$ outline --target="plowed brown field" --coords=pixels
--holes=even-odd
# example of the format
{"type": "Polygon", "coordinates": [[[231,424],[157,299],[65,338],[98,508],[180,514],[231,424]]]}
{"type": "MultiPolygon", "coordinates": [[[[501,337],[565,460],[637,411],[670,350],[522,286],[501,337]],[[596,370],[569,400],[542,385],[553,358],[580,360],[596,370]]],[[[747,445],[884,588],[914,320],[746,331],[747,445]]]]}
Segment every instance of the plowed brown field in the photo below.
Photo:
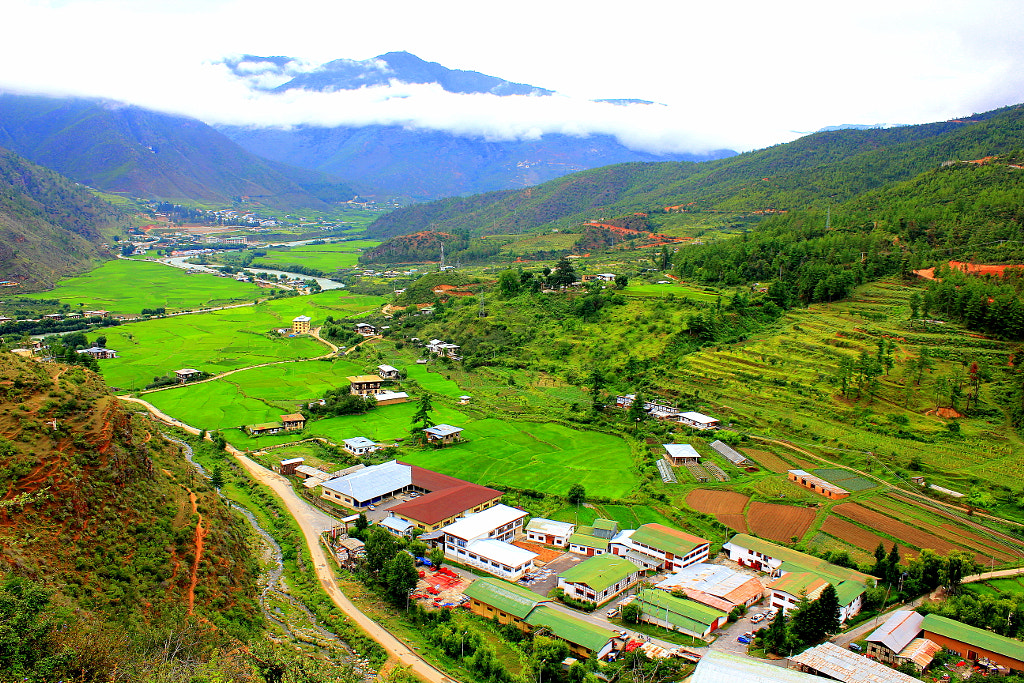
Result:
{"type": "Polygon", "coordinates": [[[816,514],[815,509],[759,502],[751,502],[747,515],[747,522],[751,532],[768,539],[783,543],[791,543],[793,538],[801,538],[812,523],[816,514]]]}
{"type": "MultiPolygon", "coordinates": [[[[927,548],[932,549],[941,554],[947,554],[954,550],[960,550],[964,548],[947,540],[921,530],[872,510],[863,507],[855,503],[843,503],[833,507],[833,512],[873,529],[878,530],[900,540],[903,543],[922,549],[927,548]]],[[[975,552],[976,559],[980,564],[990,559],[983,554],[975,552]]]]}
{"type": "Polygon", "coordinates": [[[686,498],[686,503],[695,510],[712,515],[721,523],[738,532],[745,534],[748,530],[743,511],[749,499],[746,495],[730,491],[723,491],[698,489],[690,492],[686,498]]]}
{"type": "MultiPolygon", "coordinates": [[[[868,552],[872,553],[881,541],[886,549],[891,549],[892,541],[877,535],[846,520],[829,514],[822,525],[821,531],[868,552]]],[[[900,551],[901,557],[916,557],[918,553],[912,549],[901,547],[900,551]]]]}

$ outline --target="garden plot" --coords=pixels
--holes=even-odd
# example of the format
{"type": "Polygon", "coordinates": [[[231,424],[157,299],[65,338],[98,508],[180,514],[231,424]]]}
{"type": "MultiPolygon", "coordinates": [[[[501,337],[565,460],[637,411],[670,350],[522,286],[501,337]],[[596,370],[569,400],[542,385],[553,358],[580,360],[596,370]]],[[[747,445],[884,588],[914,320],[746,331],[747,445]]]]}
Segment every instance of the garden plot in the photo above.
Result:
{"type": "Polygon", "coordinates": [[[747,513],[747,522],[750,532],[767,539],[782,543],[792,543],[794,539],[801,539],[812,523],[816,515],[816,509],[755,501],[750,503],[747,513]]]}
{"type": "Polygon", "coordinates": [[[877,484],[871,480],[845,469],[833,468],[812,469],[813,474],[830,483],[851,492],[855,492],[874,488],[877,484]]]}
{"type": "MultiPolygon", "coordinates": [[[[869,553],[873,552],[881,542],[888,550],[895,541],[877,535],[842,518],[830,514],[821,526],[821,531],[869,553]]],[[[899,549],[902,557],[916,557],[917,552],[904,546],[899,549]]]]}
{"type": "Polygon", "coordinates": [[[713,515],[718,521],[738,532],[747,533],[747,524],[743,513],[749,500],[747,496],[731,491],[696,489],[687,495],[686,502],[691,508],[700,512],[713,515]]]}
{"type": "MultiPolygon", "coordinates": [[[[929,548],[941,554],[947,554],[954,550],[960,550],[964,548],[948,540],[929,533],[862,506],[855,503],[843,503],[833,507],[833,512],[841,515],[857,523],[879,531],[899,540],[903,543],[921,549],[929,548]]],[[[976,559],[980,563],[985,563],[991,557],[975,552],[976,559]]]]}
{"type": "Polygon", "coordinates": [[[785,473],[789,470],[795,468],[792,464],[773,453],[763,450],[748,448],[744,448],[739,450],[750,459],[756,462],[763,467],[774,473],[785,473]]]}

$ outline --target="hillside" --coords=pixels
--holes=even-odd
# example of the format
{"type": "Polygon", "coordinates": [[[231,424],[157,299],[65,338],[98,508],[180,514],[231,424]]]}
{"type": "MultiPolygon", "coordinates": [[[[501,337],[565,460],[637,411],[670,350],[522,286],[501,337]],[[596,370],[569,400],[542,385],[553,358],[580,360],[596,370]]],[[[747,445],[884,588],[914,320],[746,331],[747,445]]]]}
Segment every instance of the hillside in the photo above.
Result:
{"type": "Polygon", "coordinates": [[[51,602],[78,610],[76,618],[91,624],[86,630],[103,639],[120,638],[122,648],[137,635],[161,631],[207,645],[250,635],[262,623],[255,597],[255,566],[245,539],[245,528],[181,456],[178,447],[163,440],[155,426],[125,411],[97,375],[81,367],[37,362],[6,353],[0,365],[0,482],[4,491],[0,505],[0,574],[31,580],[56,592],[51,602]],[[118,636],[102,624],[117,625],[118,636]],[[203,633],[188,633],[201,623],[203,633]]]}
{"type": "Polygon", "coordinates": [[[977,115],[969,119],[887,129],[826,131],[809,135],[795,141],[725,159],[696,163],[622,164],[575,174],[528,189],[441,200],[410,207],[383,216],[370,226],[369,235],[380,239],[425,229],[453,231],[464,229],[480,234],[524,231],[614,217],[631,211],[664,212],[667,206],[691,212],[748,212],[801,209],[845,201],[890,183],[909,179],[948,160],[976,159],[1017,149],[1024,134],[1024,108],[1017,106],[977,115]]]}
{"type": "Polygon", "coordinates": [[[22,283],[16,292],[51,286],[60,278],[81,273],[91,268],[108,255],[98,247],[103,240],[101,232],[117,225],[126,218],[117,208],[97,198],[85,189],[54,172],[31,163],[15,154],[0,148],[0,279],[22,283]]]}
{"type": "Polygon", "coordinates": [[[124,105],[94,100],[0,94],[0,144],[39,164],[47,166],[79,182],[109,192],[177,202],[229,203],[247,200],[282,210],[301,208],[327,209],[329,202],[351,199],[357,192],[341,183],[316,172],[300,171],[252,155],[201,121],[124,105]]]}

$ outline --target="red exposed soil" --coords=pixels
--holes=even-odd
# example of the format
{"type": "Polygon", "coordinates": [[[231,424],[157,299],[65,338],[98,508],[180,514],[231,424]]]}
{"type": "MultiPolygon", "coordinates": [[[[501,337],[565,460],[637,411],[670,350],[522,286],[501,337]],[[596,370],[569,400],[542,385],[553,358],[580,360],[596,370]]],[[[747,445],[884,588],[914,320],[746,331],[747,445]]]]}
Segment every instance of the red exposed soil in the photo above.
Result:
{"type": "Polygon", "coordinates": [[[782,543],[790,543],[794,537],[799,539],[805,534],[816,516],[816,510],[809,508],[759,502],[752,502],[747,513],[747,521],[751,532],[768,539],[782,543]]]}
{"type": "Polygon", "coordinates": [[[194,540],[195,546],[194,558],[191,570],[191,576],[186,595],[189,615],[193,614],[195,598],[195,589],[198,583],[198,570],[201,559],[206,531],[203,521],[202,515],[198,513],[197,497],[194,492],[188,490],[190,500],[194,514],[198,515],[198,521],[196,527],[194,540]]]}
{"type": "MultiPolygon", "coordinates": [[[[870,528],[876,529],[911,546],[923,549],[927,548],[934,550],[940,554],[947,554],[952,551],[964,549],[945,538],[939,537],[899,521],[875,511],[867,509],[856,503],[842,503],[834,507],[833,511],[853,521],[870,528]]],[[[983,554],[975,553],[977,561],[984,563],[988,558],[983,554]]]]}
{"type": "Polygon", "coordinates": [[[702,513],[716,515],[721,514],[742,515],[749,499],[748,496],[733,491],[697,489],[690,492],[686,498],[686,503],[692,508],[702,513]]]}

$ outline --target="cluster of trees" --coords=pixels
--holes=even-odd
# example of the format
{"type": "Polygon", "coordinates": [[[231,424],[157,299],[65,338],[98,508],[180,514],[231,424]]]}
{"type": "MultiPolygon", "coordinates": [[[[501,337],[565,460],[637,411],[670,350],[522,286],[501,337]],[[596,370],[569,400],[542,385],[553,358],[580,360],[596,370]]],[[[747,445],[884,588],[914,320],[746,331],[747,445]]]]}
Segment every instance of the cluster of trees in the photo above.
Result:
{"type": "Polygon", "coordinates": [[[768,627],[757,632],[756,642],[768,652],[775,654],[788,654],[820,641],[826,636],[838,632],[840,625],[840,605],[836,589],[830,583],[822,592],[817,600],[809,601],[804,595],[788,615],[780,612],[772,621],[768,627]]]}
{"type": "Polygon", "coordinates": [[[366,397],[350,393],[348,387],[340,387],[326,391],[324,395],[325,404],[314,403],[306,409],[310,414],[318,416],[333,416],[357,414],[362,414],[376,407],[376,401],[371,397],[366,397]]]}
{"type": "MultiPolygon", "coordinates": [[[[87,348],[89,345],[86,334],[79,332],[58,336],[47,337],[43,344],[48,348],[55,361],[73,365],[80,365],[98,373],[100,369],[98,361],[89,354],[85,353],[78,353],[78,350],[87,348]]],[[[101,336],[97,340],[97,346],[105,346],[106,338],[101,336]]]]}
{"type": "Polygon", "coordinates": [[[1018,341],[1024,340],[1024,303],[1020,294],[1024,291],[1024,266],[1016,272],[1009,269],[1003,279],[990,279],[969,275],[942,265],[936,271],[937,280],[930,282],[923,297],[911,301],[912,314],[916,314],[914,303],[919,304],[921,315],[938,314],[956,320],[971,329],[1003,339],[1018,341]]]}

